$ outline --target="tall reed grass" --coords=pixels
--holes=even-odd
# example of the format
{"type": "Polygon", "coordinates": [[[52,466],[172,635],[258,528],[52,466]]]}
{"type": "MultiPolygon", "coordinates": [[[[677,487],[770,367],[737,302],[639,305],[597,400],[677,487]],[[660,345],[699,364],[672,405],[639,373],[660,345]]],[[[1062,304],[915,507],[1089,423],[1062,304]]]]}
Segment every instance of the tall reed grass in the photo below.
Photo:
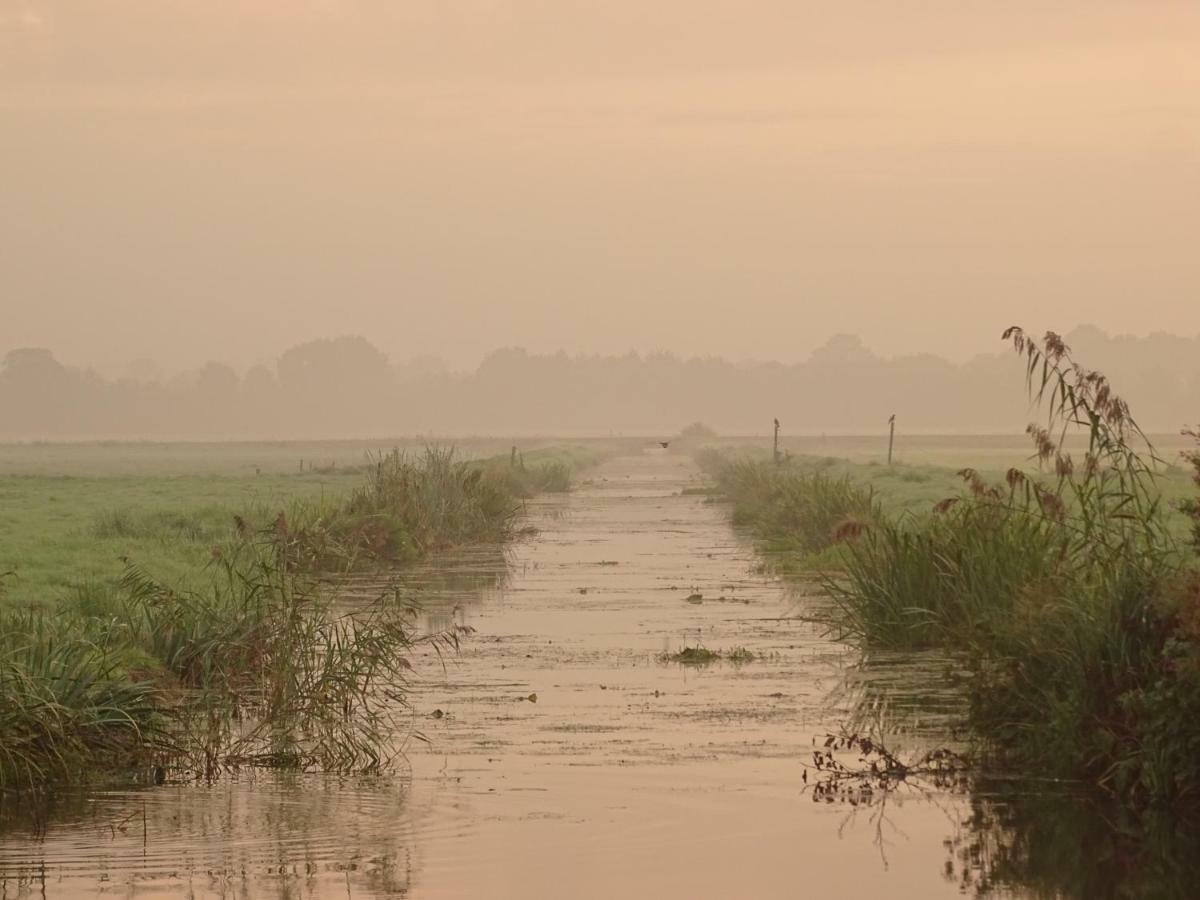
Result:
{"type": "Polygon", "coordinates": [[[460,458],[453,448],[428,447],[418,455],[397,450],[372,457],[364,468],[365,480],[346,500],[332,504],[297,504],[275,518],[274,528],[296,563],[312,569],[326,569],[345,562],[405,562],[462,544],[503,541],[511,537],[523,501],[539,493],[568,491],[574,471],[569,461],[552,459],[527,467],[521,457],[474,460],[460,458]]]}
{"type": "Polygon", "coordinates": [[[28,787],[101,773],[161,767],[208,778],[227,768],[248,765],[348,772],[386,767],[404,735],[409,657],[414,644],[428,641],[440,650],[452,647],[454,635],[416,636],[415,610],[393,591],[383,592],[374,603],[341,610],[317,580],[291,568],[286,547],[277,533],[245,535],[227,545],[213,562],[210,586],[200,591],[180,591],[160,583],[129,563],[119,588],[83,592],[58,614],[6,612],[0,623],[0,787],[28,787]]]}
{"type": "Polygon", "coordinates": [[[939,503],[929,515],[876,520],[842,548],[844,573],[826,581],[837,606],[835,627],[865,646],[942,647],[960,655],[970,672],[971,718],[989,748],[1011,763],[1060,776],[1090,778],[1132,802],[1200,806],[1200,583],[1195,564],[1167,528],[1157,483],[1159,461],[1126,406],[1102,375],[1079,366],[1056,334],[1037,342],[1015,328],[1004,335],[1026,360],[1029,391],[1046,413],[1045,422],[1030,426],[1036,471],[1010,470],[1002,483],[990,484],[970,469],[963,472],[964,491],[939,503]],[[1088,448],[1080,461],[1061,450],[1066,434],[1079,428],[1088,436],[1088,448]]]}

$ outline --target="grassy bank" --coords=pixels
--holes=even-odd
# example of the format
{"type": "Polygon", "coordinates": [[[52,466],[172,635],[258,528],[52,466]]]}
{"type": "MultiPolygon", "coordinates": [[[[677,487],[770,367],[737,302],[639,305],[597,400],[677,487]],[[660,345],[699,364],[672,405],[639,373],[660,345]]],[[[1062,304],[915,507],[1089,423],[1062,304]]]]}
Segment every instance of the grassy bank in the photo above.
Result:
{"type": "Polygon", "coordinates": [[[393,591],[351,611],[334,605],[338,573],[364,565],[391,566],[465,543],[507,540],[513,533],[522,500],[538,492],[567,490],[575,468],[597,461],[597,451],[581,447],[463,460],[450,450],[378,454],[353,469],[286,476],[59,479],[25,475],[6,478],[5,537],[0,583],[0,788],[28,787],[134,769],[154,778],[173,768],[204,775],[237,764],[349,770],[385,766],[403,716],[408,653],[414,643],[413,610],[393,591]]]}
{"type": "MultiPolygon", "coordinates": [[[[867,648],[941,648],[960,657],[966,672],[972,722],[988,753],[1023,772],[1091,780],[1132,803],[1200,808],[1200,582],[1188,527],[1198,514],[1195,504],[1177,503],[1187,479],[1181,469],[1166,475],[1127,409],[1103,377],[1076,365],[1055,335],[1037,344],[1016,330],[1008,336],[1028,361],[1031,392],[1045,414],[1044,424],[1030,428],[1036,451],[1031,465],[991,476],[970,469],[959,473],[959,487],[921,511],[880,487],[886,478],[857,478],[832,464],[827,472],[805,471],[805,462],[791,466],[706,460],[738,516],[772,549],[783,548],[783,566],[793,572],[820,567],[837,606],[831,623],[841,634],[867,648]],[[1075,458],[1064,447],[1071,431],[1084,435],[1084,453],[1075,458]]],[[[902,495],[938,482],[933,477],[901,491],[902,495]]]]}
{"type": "Polygon", "coordinates": [[[702,450],[696,455],[701,467],[714,480],[719,496],[730,502],[733,524],[750,531],[758,540],[759,548],[777,570],[795,576],[842,566],[839,543],[848,533],[880,518],[882,511],[880,496],[868,482],[835,461],[791,459],[784,465],[773,464],[767,455],[702,450]]]}
{"type": "MultiPolygon", "coordinates": [[[[117,583],[123,572],[122,558],[131,559],[155,578],[181,587],[202,588],[212,548],[231,538],[236,514],[254,529],[266,528],[282,511],[290,527],[300,528],[337,517],[345,525],[352,517],[344,513],[348,498],[367,487],[380,460],[389,458],[390,451],[357,451],[352,462],[314,463],[312,447],[258,447],[255,451],[222,449],[203,454],[188,446],[136,445],[128,452],[148,469],[139,475],[125,463],[124,447],[99,445],[67,448],[49,447],[49,460],[72,475],[48,474],[49,463],[24,446],[0,453],[10,473],[0,477],[0,572],[14,572],[6,581],[8,607],[51,609],[74,592],[117,583]]],[[[464,467],[491,469],[489,480],[516,480],[503,488],[518,500],[532,491],[564,485],[572,472],[595,463],[606,450],[594,444],[535,448],[513,462],[508,452],[482,458],[462,456],[464,467]]],[[[396,541],[410,556],[420,552],[413,540],[396,541]]],[[[426,452],[421,447],[400,456],[412,464],[426,452]]],[[[434,545],[428,534],[415,540],[434,545]]],[[[390,463],[386,472],[397,473],[400,467],[390,463]]]]}

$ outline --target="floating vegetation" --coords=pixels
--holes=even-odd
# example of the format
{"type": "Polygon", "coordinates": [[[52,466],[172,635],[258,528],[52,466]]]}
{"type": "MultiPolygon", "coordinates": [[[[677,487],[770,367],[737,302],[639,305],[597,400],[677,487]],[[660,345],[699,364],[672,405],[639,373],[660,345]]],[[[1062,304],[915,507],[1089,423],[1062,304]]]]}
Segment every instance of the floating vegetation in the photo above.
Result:
{"type": "Polygon", "coordinates": [[[745,647],[738,647],[724,652],[712,650],[698,645],[693,647],[685,647],[675,653],[664,653],[659,656],[659,661],[698,666],[708,665],[720,661],[726,661],[736,663],[747,663],[752,661],[757,657],[745,647]]]}

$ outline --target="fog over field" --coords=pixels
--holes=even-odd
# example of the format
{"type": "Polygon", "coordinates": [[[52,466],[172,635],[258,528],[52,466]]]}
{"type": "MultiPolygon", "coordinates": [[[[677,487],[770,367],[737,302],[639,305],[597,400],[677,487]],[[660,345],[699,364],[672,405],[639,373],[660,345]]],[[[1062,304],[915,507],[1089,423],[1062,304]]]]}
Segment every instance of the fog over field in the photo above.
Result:
{"type": "MultiPolygon", "coordinates": [[[[998,332],[1015,322],[1035,333],[1090,323],[1111,334],[1199,334],[1200,232],[1200,7],[1182,0],[852,3],[521,0],[70,1],[3,0],[0,16],[0,351],[46,347],[65,365],[114,379],[199,381],[206,387],[186,402],[154,392],[137,402],[104,390],[44,395],[73,405],[34,418],[5,393],[5,434],[227,434],[410,430],[659,428],[700,414],[741,430],[780,410],[807,429],[861,428],[946,374],[957,384],[907,416],[922,428],[1010,428],[1020,410],[962,396],[976,379],[992,387],[986,363],[952,371],[923,353],[961,364],[998,349],[998,332]],[[287,348],[341,335],[362,335],[394,364],[434,356],[459,378],[409,395],[386,388],[338,403],[347,419],[330,418],[319,397],[262,413],[287,348]],[[831,379],[745,363],[803,364],[837,334],[857,334],[871,353],[895,361],[887,376],[831,379]],[[652,363],[524,363],[501,348],[525,347],[532,356],[650,354],[652,363]],[[567,385],[589,390],[607,377],[637,383],[568,401],[567,385]],[[234,368],[251,400],[232,402],[229,371],[203,368],[209,360],[234,368]],[[729,360],[674,369],[655,355],[729,360]],[[744,395],[759,388],[772,396],[747,410],[744,395]],[[498,377],[497,396],[469,386],[498,377]],[[536,369],[556,382],[535,394],[536,369]]],[[[1146,346],[1193,359],[1185,344],[1156,339],[1146,346]]],[[[1174,429],[1182,415],[1171,406],[1145,413],[1174,429]]],[[[1180,392],[1194,370],[1164,376],[1166,390],[1180,392]]],[[[1118,343],[1094,365],[1126,358],[1118,343]]],[[[841,341],[832,355],[860,353],[841,341]]]]}
{"type": "MultiPolygon", "coordinates": [[[[471,371],[455,371],[436,357],[394,361],[362,336],[317,340],[286,350],[274,365],[259,365],[242,372],[215,362],[168,377],[147,359],[131,363],[115,378],[62,365],[48,349],[21,348],[7,354],[0,369],[0,435],[12,439],[180,438],[184,439],[337,438],[407,436],[672,434],[688,422],[701,421],[726,434],[764,434],[779,417],[792,435],[878,433],[893,413],[906,433],[1011,434],[1022,430],[1032,416],[1022,389],[1024,363],[1010,352],[985,353],[960,364],[929,353],[882,358],[853,335],[835,335],[801,364],[735,363],[719,357],[682,357],[667,353],[616,356],[538,355],[519,348],[496,349],[471,371]]],[[[1200,341],[1160,333],[1146,338],[1110,337],[1093,327],[1082,327],[1065,336],[1079,358],[1109,374],[1147,429],[1172,433],[1200,418],[1200,341]]]]}

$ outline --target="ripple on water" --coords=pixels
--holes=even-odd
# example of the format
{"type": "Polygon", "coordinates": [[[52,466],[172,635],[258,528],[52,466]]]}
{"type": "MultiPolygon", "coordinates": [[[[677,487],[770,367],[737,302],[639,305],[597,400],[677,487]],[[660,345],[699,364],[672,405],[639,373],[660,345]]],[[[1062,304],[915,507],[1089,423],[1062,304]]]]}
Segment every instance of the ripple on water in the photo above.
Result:
{"type": "Polygon", "coordinates": [[[335,883],[344,897],[346,885],[384,896],[406,892],[415,864],[413,830],[436,834],[440,828],[462,834],[471,828],[470,820],[442,809],[434,822],[412,805],[407,777],[341,778],[329,776],[257,773],[222,779],[210,784],[179,784],[61,796],[37,812],[10,805],[0,817],[0,881],[4,896],[36,895],[49,885],[49,896],[90,895],[122,884],[145,894],[235,896],[237,884],[251,896],[274,893],[267,885],[298,888],[301,895],[322,895],[335,883]]]}

